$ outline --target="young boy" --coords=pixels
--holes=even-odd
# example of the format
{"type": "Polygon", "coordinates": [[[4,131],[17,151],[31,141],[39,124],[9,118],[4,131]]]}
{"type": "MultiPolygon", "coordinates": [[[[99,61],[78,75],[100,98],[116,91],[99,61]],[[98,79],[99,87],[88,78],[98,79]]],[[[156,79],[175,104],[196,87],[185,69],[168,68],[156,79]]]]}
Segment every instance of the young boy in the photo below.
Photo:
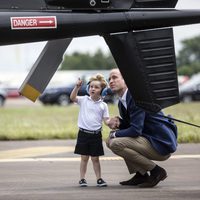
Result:
{"type": "Polygon", "coordinates": [[[90,78],[88,85],[88,90],[89,96],[85,95],[86,96],[77,96],[79,90],[82,84],[82,80],[78,80],[70,96],[70,99],[78,104],[80,108],[78,119],[78,125],[79,129],[77,141],[74,154],[81,154],[80,173],[80,178],[79,185],[86,188],[87,184],[85,177],[88,162],[90,155],[92,161],[93,167],[97,180],[97,186],[102,187],[106,187],[107,183],[101,178],[101,168],[100,164],[99,157],[100,156],[104,155],[104,149],[103,151],[101,128],[102,130],[102,120],[107,126],[109,123],[109,113],[107,104],[103,101],[101,95],[103,91],[107,86],[107,84],[103,76],[99,74],[95,76],[90,78]]]}

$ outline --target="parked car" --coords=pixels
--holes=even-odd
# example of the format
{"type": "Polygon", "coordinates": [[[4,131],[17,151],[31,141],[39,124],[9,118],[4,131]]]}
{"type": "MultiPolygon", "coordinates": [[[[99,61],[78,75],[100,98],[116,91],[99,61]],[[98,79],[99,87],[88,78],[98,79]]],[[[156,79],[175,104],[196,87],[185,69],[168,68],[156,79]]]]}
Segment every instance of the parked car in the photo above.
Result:
{"type": "Polygon", "coordinates": [[[19,88],[11,87],[7,87],[9,88],[6,88],[7,93],[7,97],[10,98],[17,98],[21,97],[19,92],[19,88]]]}
{"type": "Polygon", "coordinates": [[[1,88],[0,89],[0,106],[1,108],[4,104],[7,97],[7,93],[5,89],[1,88]]]}
{"type": "MultiPolygon", "coordinates": [[[[71,84],[67,86],[54,87],[48,88],[40,95],[39,100],[40,101],[45,105],[49,104],[51,105],[55,104],[63,106],[65,106],[71,103],[70,96],[71,93],[74,87],[74,84],[71,84]]],[[[107,96],[105,96],[104,101],[108,103],[115,103],[116,99],[114,95],[110,89],[107,96]]],[[[83,84],[78,93],[79,96],[89,95],[88,94],[86,90],[87,84],[83,84]]]]}
{"type": "Polygon", "coordinates": [[[178,85],[180,86],[184,84],[189,80],[189,76],[183,75],[178,75],[178,85]]]}
{"type": "Polygon", "coordinates": [[[192,77],[192,78],[185,83],[179,87],[179,92],[180,100],[184,102],[199,101],[200,101],[200,73],[197,74],[193,76],[192,77]]]}

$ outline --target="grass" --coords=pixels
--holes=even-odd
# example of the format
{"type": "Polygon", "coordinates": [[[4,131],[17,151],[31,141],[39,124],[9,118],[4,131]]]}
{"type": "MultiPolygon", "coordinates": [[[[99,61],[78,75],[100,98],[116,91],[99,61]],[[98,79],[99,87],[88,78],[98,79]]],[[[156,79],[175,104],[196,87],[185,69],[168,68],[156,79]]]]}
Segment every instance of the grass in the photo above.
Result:
{"type": "MultiPolygon", "coordinates": [[[[178,104],[174,106],[168,108],[164,110],[165,114],[172,114],[173,117],[179,119],[195,124],[200,125],[200,103],[181,103],[183,104],[178,104]]],[[[181,123],[176,122],[178,129],[178,142],[181,143],[199,143],[200,141],[200,128],[195,127],[191,126],[181,123]]]]}
{"type": "MultiPolygon", "coordinates": [[[[75,139],[78,130],[77,126],[77,122],[79,107],[75,105],[71,105],[66,107],[52,106],[25,107],[6,108],[0,108],[0,140],[24,140],[28,139],[32,140],[41,139],[75,139]]],[[[191,123],[199,124],[200,120],[200,103],[192,103],[188,104],[179,104],[168,108],[163,111],[167,114],[171,114],[173,117],[190,122],[191,123]]],[[[196,143],[200,142],[200,136],[199,129],[194,127],[179,123],[177,123],[178,129],[179,130],[178,139],[179,143],[194,142],[196,143]]],[[[116,105],[109,105],[110,115],[113,116],[118,115],[118,110],[116,105]]],[[[104,139],[108,136],[109,132],[109,128],[105,126],[103,128],[103,137],[104,139]]]]}

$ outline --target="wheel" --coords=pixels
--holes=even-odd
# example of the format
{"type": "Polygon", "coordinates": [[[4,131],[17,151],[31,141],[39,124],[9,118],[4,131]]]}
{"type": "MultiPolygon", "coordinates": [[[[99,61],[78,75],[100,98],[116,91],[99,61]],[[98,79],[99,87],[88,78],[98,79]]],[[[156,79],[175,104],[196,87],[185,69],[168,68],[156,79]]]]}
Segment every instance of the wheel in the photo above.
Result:
{"type": "Polygon", "coordinates": [[[0,107],[2,107],[3,106],[5,102],[5,97],[4,99],[1,95],[0,97],[0,107]]]}
{"type": "Polygon", "coordinates": [[[65,106],[69,104],[70,103],[70,99],[68,95],[64,94],[61,94],[58,98],[57,103],[62,106],[65,106]]]}

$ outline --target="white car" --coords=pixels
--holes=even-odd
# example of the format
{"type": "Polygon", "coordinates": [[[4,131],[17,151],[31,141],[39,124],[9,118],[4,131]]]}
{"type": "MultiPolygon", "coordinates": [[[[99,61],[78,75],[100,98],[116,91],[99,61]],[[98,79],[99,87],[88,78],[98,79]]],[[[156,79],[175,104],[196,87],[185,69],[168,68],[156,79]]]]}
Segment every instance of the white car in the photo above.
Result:
{"type": "Polygon", "coordinates": [[[5,89],[1,88],[0,89],[0,106],[1,108],[4,104],[7,97],[7,93],[5,89]]]}
{"type": "Polygon", "coordinates": [[[180,100],[184,102],[199,101],[200,101],[200,73],[197,74],[192,76],[190,80],[189,80],[185,83],[180,86],[179,88],[179,92],[180,100]]]}

